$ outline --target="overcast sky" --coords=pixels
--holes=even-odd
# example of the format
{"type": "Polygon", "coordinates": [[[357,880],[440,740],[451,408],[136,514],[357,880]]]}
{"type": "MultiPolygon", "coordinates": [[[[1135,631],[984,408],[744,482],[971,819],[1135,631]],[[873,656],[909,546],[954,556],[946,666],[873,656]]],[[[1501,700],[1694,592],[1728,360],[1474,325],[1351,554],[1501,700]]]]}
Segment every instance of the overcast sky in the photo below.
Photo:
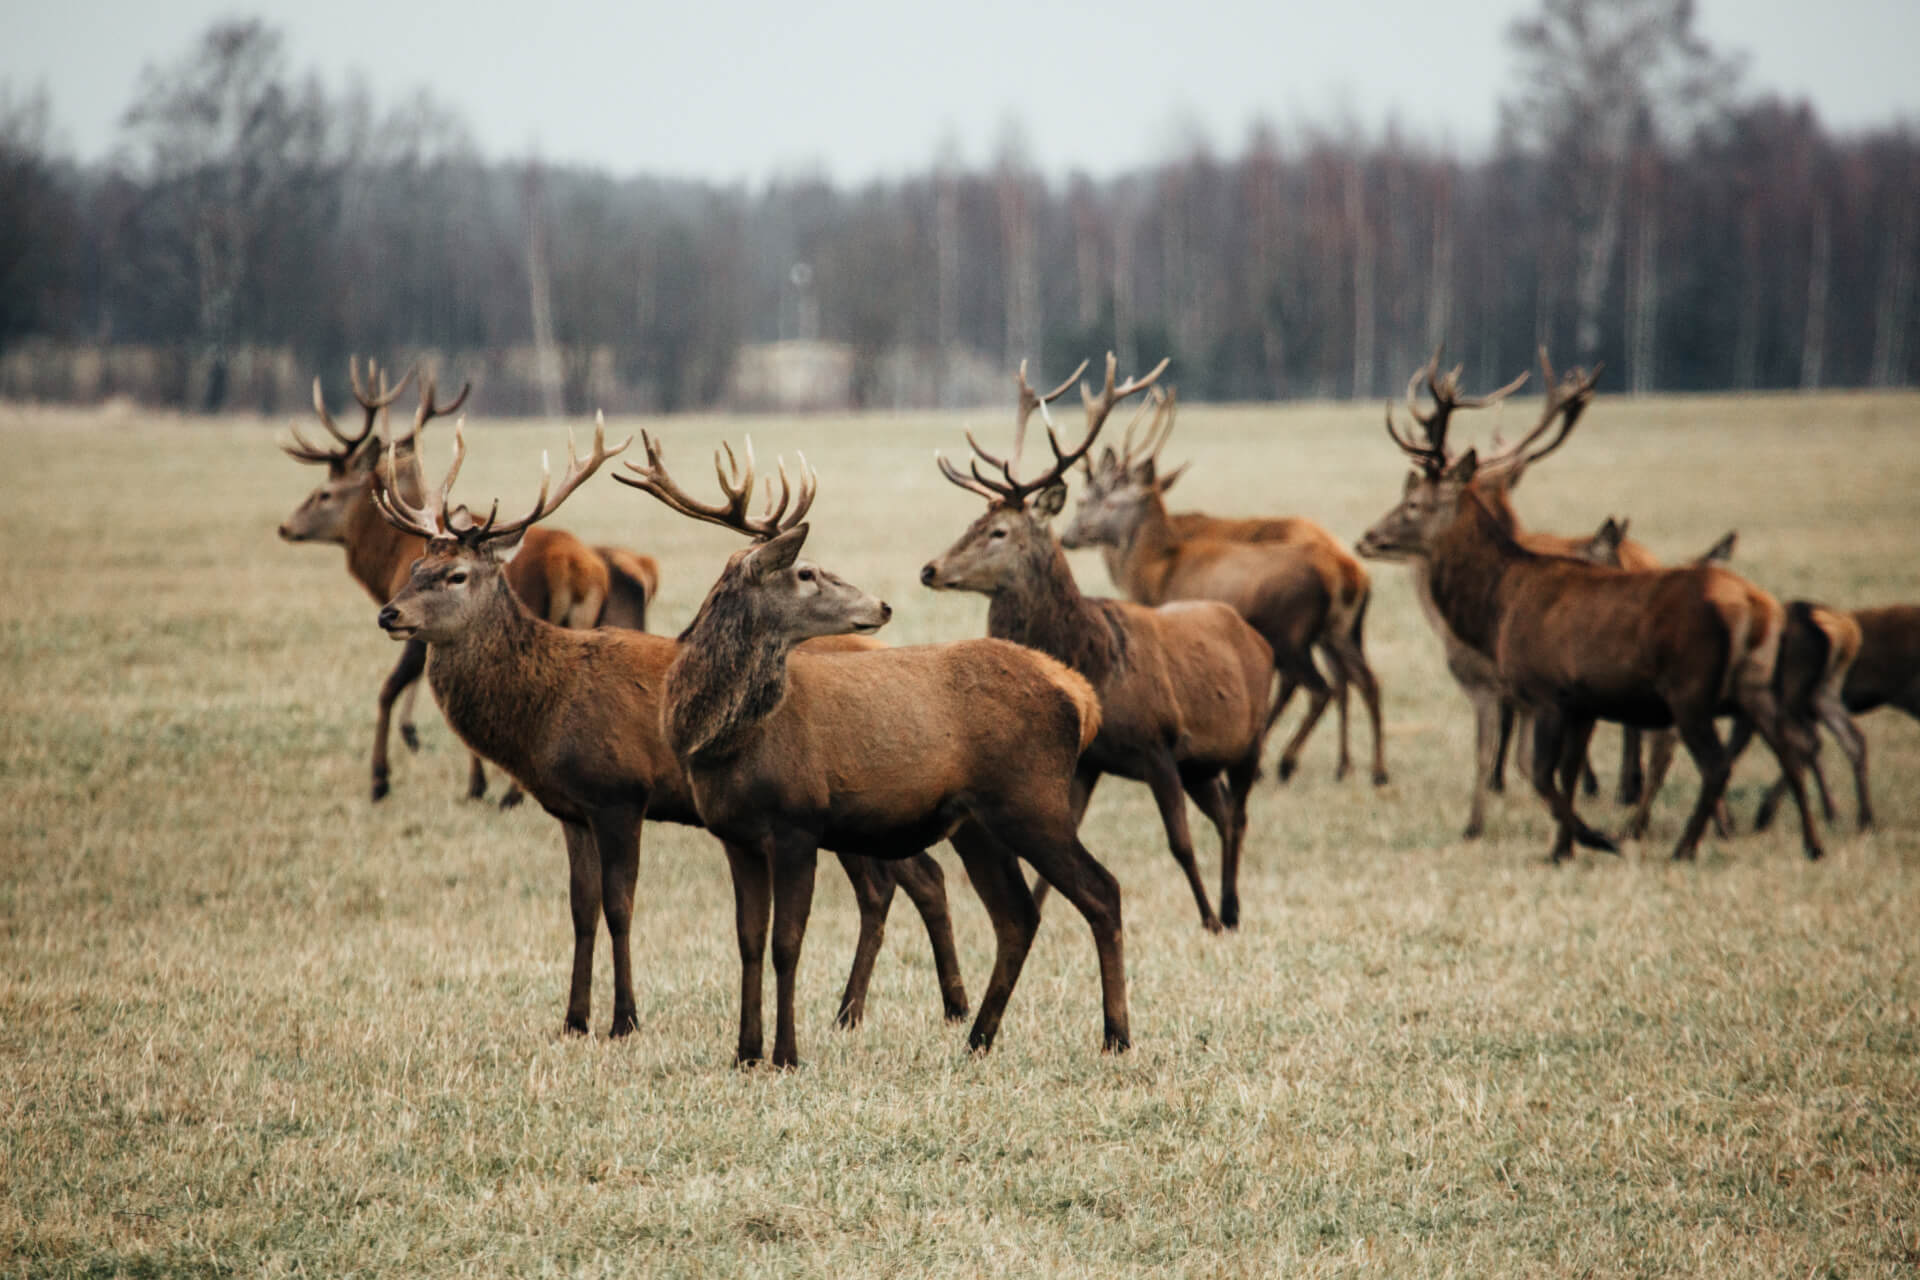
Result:
{"type": "MultiPolygon", "coordinates": [[[[612,171],[755,181],[805,169],[850,182],[923,170],[947,141],[970,163],[985,162],[1013,120],[1042,171],[1110,173],[1164,157],[1197,130],[1227,155],[1239,151],[1251,121],[1379,124],[1396,116],[1411,133],[1472,151],[1488,143],[1511,64],[1502,33],[1527,0],[1353,0],[1316,3],[988,0],[935,4],[914,0],[698,0],[612,4],[478,0],[428,6],[397,0],[124,0],[0,0],[0,83],[15,96],[43,85],[51,96],[56,142],[90,160],[108,153],[142,67],[176,62],[214,18],[256,13],[283,31],[292,67],[319,70],[337,90],[357,68],[386,104],[423,85],[462,115],[486,154],[582,162],[612,171]]],[[[1746,87],[1812,99],[1829,126],[1844,130],[1920,117],[1920,0],[1699,0],[1699,29],[1717,49],[1747,54],[1746,87]]]]}

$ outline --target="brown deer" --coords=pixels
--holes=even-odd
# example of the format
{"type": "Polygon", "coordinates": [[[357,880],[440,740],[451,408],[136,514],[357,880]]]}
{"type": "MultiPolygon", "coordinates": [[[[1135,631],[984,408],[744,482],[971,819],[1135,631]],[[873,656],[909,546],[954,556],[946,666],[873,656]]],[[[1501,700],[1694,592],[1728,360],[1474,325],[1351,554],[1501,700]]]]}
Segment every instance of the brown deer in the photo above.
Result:
{"type": "MultiPolygon", "coordinates": [[[[610,1036],[624,1036],[636,1025],[629,942],[642,819],[700,825],[692,791],[662,733],[662,689],[681,646],[667,638],[625,629],[564,630],[532,613],[509,584],[506,559],[567,496],[620,449],[605,449],[603,422],[597,424],[590,457],[576,461],[570,433],[568,468],[559,489],[550,493],[546,473],[534,511],[517,522],[474,521],[464,507],[449,507],[448,493],[464,456],[463,431],[456,425],[452,468],[435,496],[423,501],[407,497],[393,447],[376,477],[371,500],[387,522],[425,543],[406,580],[378,617],[389,636],[429,650],[427,677],[453,729],[470,748],[503,769],[561,824],[568,853],[574,954],[565,1026],[570,1033],[587,1031],[596,935],[603,914],[611,941],[616,984],[610,1036]]],[[[861,921],[855,959],[837,1019],[844,1025],[858,1024],[896,879],[926,921],[948,1019],[967,1012],[940,866],[918,846],[910,858],[884,865],[849,853],[840,859],[855,890],[861,921]]],[[[730,861],[747,855],[729,846],[730,861]]]]}
{"type": "MultiPolygon", "coordinates": [[[[946,552],[923,567],[921,581],[935,590],[971,590],[989,595],[988,634],[1028,645],[1063,662],[1093,684],[1103,707],[1101,730],[1080,762],[1073,789],[1076,822],[1100,777],[1108,773],[1145,782],[1154,795],[1173,855],[1192,889],[1204,928],[1214,933],[1239,923],[1237,876],[1246,823],[1246,797],[1257,774],[1267,720],[1274,651],[1235,609],[1216,600],[1193,600],[1152,608],[1132,602],[1085,598],[1048,523],[1065,502],[1064,475],[1090,448],[1115,404],[1151,385],[1168,363],[1116,388],[1114,358],[1108,356],[1103,390],[1097,397],[1082,386],[1087,432],[1078,447],[1064,451],[1048,423],[1054,464],[1029,480],[1015,475],[1028,418],[1078,380],[1080,371],[1045,397],[1035,393],[1020,370],[1014,448],[1004,461],[967,436],[976,456],[965,474],[936,454],[947,479],[988,501],[987,509],[946,552]],[[1184,804],[1190,795],[1218,830],[1222,844],[1220,913],[1216,916],[1198,871],[1184,804]]],[[[1266,589],[1289,600],[1299,584],[1273,575],[1266,589]]],[[[1265,602],[1249,599],[1249,612],[1266,617],[1265,602]]],[[[1239,545],[1248,560],[1265,560],[1262,551],[1239,545]]]]}
{"type": "MultiPolygon", "coordinates": [[[[314,409],[333,443],[314,445],[293,429],[294,442],[281,447],[299,461],[327,467],[328,475],[278,529],[282,540],[343,545],[350,574],[380,604],[390,598],[405,581],[409,565],[422,553],[422,539],[388,525],[375,508],[370,494],[381,453],[374,423],[414,377],[411,368],[392,389],[371,361],[363,384],[357,360],[349,361],[352,390],[365,415],[360,431],[351,435],[337,426],[327,408],[319,378],[314,381],[314,409]]],[[[557,625],[579,627],[602,625],[644,629],[647,603],[657,589],[658,569],[652,558],[621,548],[591,548],[562,530],[531,529],[507,573],[514,592],[538,615],[557,625]]],[[[401,737],[411,751],[419,748],[411,712],[425,658],[424,646],[408,645],[380,690],[372,764],[372,799],[378,802],[389,793],[388,733],[394,702],[403,695],[401,737]]],[[[431,419],[456,412],[467,400],[469,385],[449,404],[440,404],[431,378],[425,378],[411,433],[394,444],[405,465],[400,483],[417,496],[420,484],[414,459],[418,433],[431,419]]],[[[483,797],[488,783],[479,756],[470,765],[469,797],[483,797]]],[[[501,804],[510,808],[522,798],[519,787],[510,786],[501,804]]]]}
{"type": "Polygon", "coordinates": [[[1369,576],[1359,562],[1322,527],[1305,518],[1228,519],[1187,512],[1180,521],[1165,509],[1164,494],[1186,468],[1159,475],[1158,454],[1171,434],[1176,397],[1154,389],[1154,422],[1136,444],[1131,423],[1118,452],[1105,446],[1099,468],[1086,465],[1087,490],[1060,543],[1070,549],[1098,545],[1109,555],[1109,571],[1134,602],[1155,606],[1178,600],[1215,599],[1235,607],[1272,647],[1280,683],[1266,720],[1269,733],[1298,688],[1307,688],[1311,702],[1306,717],[1282,752],[1277,771],[1282,781],[1292,776],[1305,743],[1328,703],[1330,692],[1311,656],[1316,648],[1327,660],[1339,712],[1339,756],[1334,777],[1343,779],[1351,767],[1346,709],[1348,683],[1359,685],[1373,730],[1372,781],[1386,784],[1378,683],[1363,653],[1363,625],[1370,594],[1369,576]]]}
{"type": "Polygon", "coordinates": [[[890,607],[799,556],[817,483],[803,463],[796,502],[781,468],[781,498],[750,518],[754,462],[715,464],[725,502],[708,505],[689,496],[668,476],[657,442],[645,438],[647,461],[618,476],[684,515],[749,534],[757,541],[733,555],[686,632],[666,680],[664,729],[706,825],[729,842],[742,966],[740,1061],[761,1057],[762,960],[771,910],[776,993],[775,1065],[794,1065],[793,992],[819,847],[880,857],[949,837],[993,921],[997,944],[994,969],[968,1040],[976,1052],[989,1049],[1038,925],[1038,910],[1018,868],[1024,858],[1073,903],[1091,926],[1100,963],[1106,1050],[1129,1047],[1119,884],[1078,842],[1072,792],[1077,760],[1100,726],[1100,705],[1087,681],[1041,653],[1001,641],[981,640],[833,655],[793,652],[807,637],[874,631],[890,618],[890,607]]]}
{"type": "MultiPolygon", "coordinates": [[[[1609,719],[1653,730],[1674,726],[1701,771],[1702,790],[1673,854],[1691,858],[1728,777],[1730,759],[1714,725],[1715,715],[1730,714],[1758,731],[1780,760],[1801,813],[1803,846],[1809,859],[1822,856],[1800,777],[1800,754],[1785,731],[1773,681],[1786,612],[1774,598],[1723,568],[1698,566],[1654,571],[1616,570],[1532,551],[1516,542],[1476,483],[1480,465],[1474,449],[1449,463],[1443,422],[1428,425],[1425,446],[1402,434],[1388,415],[1389,434],[1416,465],[1401,500],[1364,537],[1361,549],[1425,561],[1432,602],[1455,637],[1492,660],[1500,691],[1534,716],[1533,786],[1557,820],[1551,860],[1566,858],[1574,842],[1618,852],[1613,842],[1581,820],[1574,808],[1574,777],[1596,720],[1609,719]]],[[[1540,422],[1513,450],[1522,454],[1558,423],[1558,433],[1534,458],[1559,447],[1590,401],[1596,375],[1576,370],[1557,383],[1542,351],[1548,401],[1540,422]]]]}

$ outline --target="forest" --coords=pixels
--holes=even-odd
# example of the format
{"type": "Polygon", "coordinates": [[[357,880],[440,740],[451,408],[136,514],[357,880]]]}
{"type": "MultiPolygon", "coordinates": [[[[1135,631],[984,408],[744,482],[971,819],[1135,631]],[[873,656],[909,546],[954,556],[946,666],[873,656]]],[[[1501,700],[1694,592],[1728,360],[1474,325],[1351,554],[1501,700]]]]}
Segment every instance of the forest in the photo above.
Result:
{"type": "Polygon", "coordinates": [[[1549,0],[1513,26],[1498,140],[1484,155],[1456,154],[1400,127],[1254,123],[1231,154],[1198,137],[1154,166],[1112,177],[1037,172],[1012,125],[984,164],[935,155],[921,172],[853,187],[796,174],[748,186],[616,174],[484,156],[459,117],[423,90],[390,109],[300,69],[281,32],[254,19],[219,22],[132,88],[114,155],[84,165],[59,151],[45,92],[0,85],[0,397],[281,412],[304,404],[315,371],[338,379],[351,352],[439,362],[485,383],[489,411],[560,414],[754,407],[740,386],[740,353],[766,343],[812,344],[845,368],[835,409],[998,404],[1020,359],[1047,373],[1112,348],[1130,369],[1170,354],[1183,395],[1220,402],[1389,396],[1440,343],[1478,379],[1505,380],[1546,344],[1560,361],[1605,362],[1612,391],[1802,389],[1911,384],[1920,138],[1908,123],[1837,137],[1808,105],[1745,86],[1737,54],[1705,45],[1683,0],[1549,0]]]}

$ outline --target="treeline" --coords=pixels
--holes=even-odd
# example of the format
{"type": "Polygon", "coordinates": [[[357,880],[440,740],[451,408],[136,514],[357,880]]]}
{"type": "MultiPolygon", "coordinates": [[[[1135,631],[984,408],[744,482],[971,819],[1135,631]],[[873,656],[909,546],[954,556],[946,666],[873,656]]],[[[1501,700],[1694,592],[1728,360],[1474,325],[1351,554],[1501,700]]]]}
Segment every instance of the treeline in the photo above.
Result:
{"type": "Polygon", "coordinates": [[[1638,391],[1910,384],[1920,139],[1907,127],[1836,138],[1808,107],[1733,94],[1730,65],[1698,45],[1682,0],[1550,0],[1512,35],[1523,75],[1494,155],[1469,160],[1400,135],[1255,129],[1238,154],[1189,153],[1113,181],[1040,175],[1010,142],[989,165],[937,164],[918,176],[849,190],[800,178],[748,189],[481,160],[459,121],[424,96],[387,115],[291,73],[277,33],[251,21],[216,25],[180,64],[151,71],[133,95],[118,160],[82,167],[51,153],[45,102],[0,97],[0,395],[85,400],[115,395],[201,409],[293,409],[316,370],[336,378],[349,352],[431,357],[488,379],[491,412],[699,408],[736,401],[739,352],[778,339],[829,343],[845,357],[846,397],[858,405],[959,404],[1004,399],[1007,373],[1025,356],[1046,376],[1112,347],[1131,368],[1171,353],[1182,394],[1211,400],[1390,395],[1439,341],[1481,381],[1505,380],[1545,342],[1563,362],[1606,360],[1613,387],[1638,391]],[[1604,48],[1594,15],[1644,19],[1604,48]]]}

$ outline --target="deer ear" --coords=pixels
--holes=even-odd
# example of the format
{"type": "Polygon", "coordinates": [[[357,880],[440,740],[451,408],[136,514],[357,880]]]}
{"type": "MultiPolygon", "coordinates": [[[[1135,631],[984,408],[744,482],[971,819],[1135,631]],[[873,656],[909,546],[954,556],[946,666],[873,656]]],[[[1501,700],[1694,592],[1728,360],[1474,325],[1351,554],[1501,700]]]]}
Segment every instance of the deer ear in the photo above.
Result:
{"type": "Polygon", "coordinates": [[[1444,479],[1462,484],[1470,483],[1477,471],[1477,454],[1475,448],[1469,448],[1444,474],[1444,479]]]}
{"type": "Polygon", "coordinates": [[[1158,481],[1158,487],[1161,493],[1165,493],[1182,477],[1191,464],[1191,459],[1173,470],[1158,481]]]}
{"type": "Polygon", "coordinates": [[[527,531],[523,529],[517,533],[491,540],[486,545],[496,560],[502,564],[510,563],[520,552],[524,545],[524,538],[527,531]]]}
{"type": "Polygon", "coordinates": [[[807,537],[809,525],[802,523],[770,539],[753,550],[746,559],[746,567],[756,577],[790,568],[796,561],[807,537]]]}
{"type": "Polygon", "coordinates": [[[1036,517],[1043,522],[1050,520],[1062,510],[1067,498],[1067,489],[1064,484],[1056,483],[1049,486],[1038,494],[1034,500],[1031,509],[1036,517]]]}

